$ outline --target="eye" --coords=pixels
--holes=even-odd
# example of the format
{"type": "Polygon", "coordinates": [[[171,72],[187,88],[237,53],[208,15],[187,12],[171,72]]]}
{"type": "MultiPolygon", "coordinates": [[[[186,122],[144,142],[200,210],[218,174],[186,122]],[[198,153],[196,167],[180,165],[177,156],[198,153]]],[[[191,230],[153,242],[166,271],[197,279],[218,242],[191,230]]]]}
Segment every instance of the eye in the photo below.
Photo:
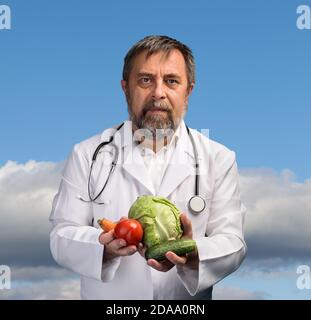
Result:
{"type": "Polygon", "coordinates": [[[175,79],[167,79],[166,81],[169,85],[173,85],[178,84],[178,81],[175,79]]]}
{"type": "Polygon", "coordinates": [[[149,84],[151,81],[150,77],[143,77],[139,79],[142,84],[149,84]]]}

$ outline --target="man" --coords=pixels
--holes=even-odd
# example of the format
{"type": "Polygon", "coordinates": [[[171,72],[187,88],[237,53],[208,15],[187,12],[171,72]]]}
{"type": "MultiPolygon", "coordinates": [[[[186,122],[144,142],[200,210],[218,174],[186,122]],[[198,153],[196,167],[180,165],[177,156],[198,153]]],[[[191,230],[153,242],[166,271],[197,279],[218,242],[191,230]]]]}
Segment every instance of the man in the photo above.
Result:
{"type": "Polygon", "coordinates": [[[191,50],[177,40],[164,36],[148,36],[134,45],[127,54],[125,58],[121,85],[126,97],[130,119],[117,128],[106,130],[101,134],[76,145],[66,165],[59,190],[54,200],[50,219],[53,224],[51,235],[51,251],[57,263],[81,275],[81,296],[85,299],[211,299],[213,285],[238,268],[245,255],[246,247],[243,236],[244,208],[240,200],[237,166],[234,153],[223,146],[205,137],[195,130],[189,130],[183,121],[188,105],[188,99],[195,84],[195,65],[191,50]],[[166,260],[161,262],[151,259],[146,261],[142,244],[137,247],[113,236],[113,231],[103,232],[95,223],[102,217],[117,221],[127,214],[132,204],[139,196],[145,194],[162,196],[172,201],[183,213],[181,217],[184,238],[194,238],[198,250],[185,256],[178,256],[172,252],[166,253],[166,260]],[[189,208],[189,199],[194,196],[197,180],[204,205],[199,215],[189,208]],[[113,160],[112,155],[118,155],[116,167],[111,170],[113,160]],[[195,176],[197,161],[200,166],[199,179],[195,176]],[[110,141],[104,147],[97,149],[101,142],[110,141]],[[94,151],[99,150],[95,158],[94,151]]]}

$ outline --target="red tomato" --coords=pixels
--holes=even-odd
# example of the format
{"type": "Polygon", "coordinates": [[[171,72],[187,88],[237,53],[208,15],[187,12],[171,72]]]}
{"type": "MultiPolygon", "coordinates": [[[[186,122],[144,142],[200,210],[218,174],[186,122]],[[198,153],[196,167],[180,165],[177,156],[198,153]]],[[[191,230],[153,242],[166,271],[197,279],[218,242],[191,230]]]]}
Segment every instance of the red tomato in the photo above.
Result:
{"type": "Polygon", "coordinates": [[[114,229],[114,234],[116,238],[121,238],[125,240],[126,240],[127,244],[130,245],[138,245],[138,243],[142,240],[143,236],[143,229],[141,225],[137,220],[133,219],[125,219],[119,222],[118,222],[114,229]]]}

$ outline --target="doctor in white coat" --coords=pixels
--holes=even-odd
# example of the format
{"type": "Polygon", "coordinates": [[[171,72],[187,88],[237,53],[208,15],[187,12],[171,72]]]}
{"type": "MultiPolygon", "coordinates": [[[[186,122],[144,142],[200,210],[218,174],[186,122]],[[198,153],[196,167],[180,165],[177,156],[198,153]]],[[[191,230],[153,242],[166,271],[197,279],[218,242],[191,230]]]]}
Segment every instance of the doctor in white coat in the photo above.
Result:
{"type": "Polygon", "coordinates": [[[183,119],[188,107],[188,99],[195,84],[195,66],[191,50],[179,41],[165,36],[148,36],[134,45],[127,54],[124,61],[122,88],[126,97],[130,119],[116,131],[116,127],[108,129],[101,134],[75,145],[65,167],[58,193],[54,199],[50,220],[53,226],[50,236],[50,245],[52,254],[57,263],[81,275],[81,298],[89,299],[211,299],[213,285],[237,269],[243,260],[246,252],[243,231],[245,209],[240,199],[237,165],[234,152],[191,128],[189,133],[183,119]],[[127,215],[130,207],[138,196],[145,194],[166,197],[182,211],[181,220],[185,237],[195,239],[198,251],[180,257],[169,251],[164,262],[144,258],[142,246],[127,245],[124,240],[115,239],[112,231],[104,233],[97,224],[97,220],[104,217],[116,221],[127,215]],[[204,201],[204,209],[196,215],[189,207],[189,201],[194,195],[197,178],[199,184],[200,196],[204,201]],[[92,158],[98,146],[112,137],[113,141],[100,149],[91,170],[92,158]],[[117,164],[109,176],[113,159],[117,159],[117,164]],[[200,164],[199,180],[196,176],[196,164],[200,164]]]}

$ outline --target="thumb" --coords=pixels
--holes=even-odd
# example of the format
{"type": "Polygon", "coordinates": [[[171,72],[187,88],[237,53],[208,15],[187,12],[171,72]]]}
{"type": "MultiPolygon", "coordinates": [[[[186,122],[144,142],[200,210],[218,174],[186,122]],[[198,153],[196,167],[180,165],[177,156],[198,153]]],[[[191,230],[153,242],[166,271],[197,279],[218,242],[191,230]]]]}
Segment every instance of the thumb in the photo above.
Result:
{"type": "Polygon", "coordinates": [[[180,216],[180,218],[183,230],[183,234],[182,238],[187,238],[192,239],[193,235],[192,229],[192,225],[191,221],[187,216],[186,214],[182,213],[180,216]]]}

